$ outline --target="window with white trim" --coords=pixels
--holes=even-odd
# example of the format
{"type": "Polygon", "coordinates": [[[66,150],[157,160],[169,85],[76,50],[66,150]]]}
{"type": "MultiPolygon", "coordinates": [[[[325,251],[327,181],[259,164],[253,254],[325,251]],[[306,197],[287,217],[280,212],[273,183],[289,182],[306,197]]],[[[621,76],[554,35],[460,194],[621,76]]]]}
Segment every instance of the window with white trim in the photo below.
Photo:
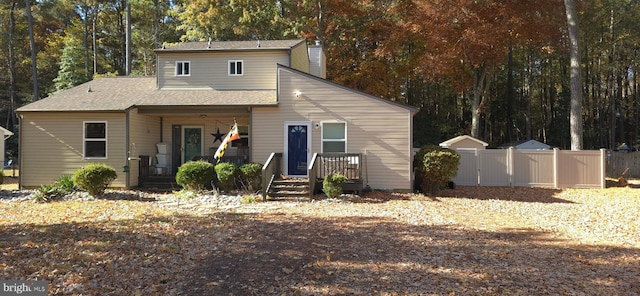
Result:
{"type": "Polygon", "coordinates": [[[336,152],[346,153],[347,142],[346,123],[344,122],[322,122],[322,153],[332,153],[336,152]]]}
{"type": "Polygon", "coordinates": [[[176,76],[190,76],[190,62],[188,61],[180,61],[176,62],[176,76]]]}
{"type": "Polygon", "coordinates": [[[103,159],[107,159],[107,122],[84,122],[84,132],[83,136],[84,150],[84,158],[103,159]]]}
{"type": "Polygon", "coordinates": [[[228,75],[231,76],[242,76],[244,72],[243,71],[243,61],[241,60],[230,60],[228,63],[229,67],[228,68],[228,75]]]}

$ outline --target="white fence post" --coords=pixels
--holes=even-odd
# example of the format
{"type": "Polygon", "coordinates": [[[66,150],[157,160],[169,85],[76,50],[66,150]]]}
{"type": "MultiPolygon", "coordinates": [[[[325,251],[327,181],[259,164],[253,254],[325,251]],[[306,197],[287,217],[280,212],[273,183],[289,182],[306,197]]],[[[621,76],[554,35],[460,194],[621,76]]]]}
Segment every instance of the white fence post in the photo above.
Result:
{"type": "Polygon", "coordinates": [[[559,154],[559,150],[558,148],[554,148],[553,151],[553,176],[554,188],[558,189],[558,178],[559,180],[558,171],[558,167],[559,159],[558,161],[559,154]]]}
{"type": "Polygon", "coordinates": [[[508,148],[507,163],[507,167],[509,179],[509,183],[512,188],[515,186],[514,173],[514,147],[512,146],[508,148]]]}
{"type": "Polygon", "coordinates": [[[601,156],[600,154],[601,163],[600,161],[601,179],[601,188],[606,188],[606,149],[602,148],[600,150],[601,156]]]}

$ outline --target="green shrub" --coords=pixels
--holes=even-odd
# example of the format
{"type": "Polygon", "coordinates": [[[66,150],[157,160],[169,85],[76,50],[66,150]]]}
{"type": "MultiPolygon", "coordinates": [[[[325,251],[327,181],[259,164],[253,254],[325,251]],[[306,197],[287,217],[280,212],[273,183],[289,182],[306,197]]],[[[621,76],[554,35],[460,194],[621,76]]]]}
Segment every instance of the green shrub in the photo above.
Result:
{"type": "Polygon", "coordinates": [[[342,193],[342,188],[345,183],[347,179],[345,176],[339,173],[334,174],[330,174],[326,176],[323,181],[323,192],[330,198],[339,198],[342,193]]]}
{"type": "Polygon", "coordinates": [[[2,170],[0,170],[0,184],[4,184],[4,171],[2,170]]]}
{"type": "Polygon", "coordinates": [[[220,163],[215,166],[215,170],[219,183],[220,188],[225,191],[227,191],[235,189],[235,180],[239,173],[239,170],[237,165],[233,163],[220,163]]]}
{"type": "Polygon", "coordinates": [[[175,196],[180,199],[189,200],[194,198],[198,196],[199,193],[191,190],[181,189],[183,190],[175,191],[173,192],[174,196],[175,196]]]}
{"type": "Polygon", "coordinates": [[[67,194],[72,192],[76,190],[77,189],[75,185],[74,186],[73,176],[69,175],[61,175],[54,183],[54,185],[59,188],[63,192],[67,193],[67,194]]]}
{"type": "Polygon", "coordinates": [[[32,200],[38,202],[45,202],[57,200],[61,199],[76,190],[73,181],[73,177],[69,175],[63,175],[58,178],[53,184],[43,185],[35,189],[34,193],[30,196],[32,200]]]}
{"type": "Polygon", "coordinates": [[[255,203],[260,201],[259,196],[254,194],[249,194],[251,195],[246,195],[241,198],[241,204],[250,204],[255,203]]]}
{"type": "Polygon", "coordinates": [[[73,176],[73,184],[80,189],[88,192],[92,196],[97,197],[102,195],[111,182],[117,178],[117,174],[114,168],[106,164],[92,163],[81,168],[76,171],[73,176]]]}
{"type": "Polygon", "coordinates": [[[186,190],[193,191],[200,191],[205,189],[215,178],[215,172],[213,164],[202,160],[196,161],[189,161],[180,166],[176,175],[176,182],[186,190]]]}
{"type": "Polygon", "coordinates": [[[425,146],[417,153],[414,162],[416,169],[416,181],[420,191],[426,194],[436,194],[440,189],[444,188],[453,177],[457,174],[460,158],[459,154],[454,150],[442,148],[437,146],[425,146]]]}
{"type": "Polygon", "coordinates": [[[260,190],[262,186],[262,164],[258,163],[248,163],[240,166],[240,170],[242,178],[242,182],[248,191],[252,192],[256,192],[260,190]]]}

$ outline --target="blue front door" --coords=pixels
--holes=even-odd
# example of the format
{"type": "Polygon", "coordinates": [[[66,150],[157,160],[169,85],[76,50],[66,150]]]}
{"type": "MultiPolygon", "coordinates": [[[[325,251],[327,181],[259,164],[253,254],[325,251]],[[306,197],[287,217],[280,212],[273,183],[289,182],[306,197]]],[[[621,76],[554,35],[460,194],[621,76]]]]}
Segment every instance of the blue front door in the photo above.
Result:
{"type": "Polygon", "coordinates": [[[290,124],[292,125],[287,125],[288,147],[287,151],[288,153],[287,161],[288,175],[307,175],[308,136],[308,125],[290,124]]]}

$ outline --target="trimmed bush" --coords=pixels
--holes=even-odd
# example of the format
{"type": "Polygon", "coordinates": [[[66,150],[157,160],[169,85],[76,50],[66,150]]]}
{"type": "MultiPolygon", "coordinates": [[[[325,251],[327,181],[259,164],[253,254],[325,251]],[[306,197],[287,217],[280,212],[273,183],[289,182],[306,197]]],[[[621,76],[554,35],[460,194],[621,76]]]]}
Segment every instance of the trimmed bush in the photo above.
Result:
{"type": "Polygon", "coordinates": [[[326,176],[323,181],[323,192],[330,198],[339,198],[342,193],[342,186],[346,183],[347,177],[339,173],[334,174],[330,174],[326,176]]]}
{"type": "Polygon", "coordinates": [[[84,166],[76,171],[73,176],[73,184],[80,189],[88,192],[92,196],[97,197],[102,195],[111,182],[117,178],[117,174],[114,168],[105,164],[93,163],[84,166]]]}
{"type": "Polygon", "coordinates": [[[215,170],[213,164],[202,160],[196,161],[189,161],[180,166],[176,175],[176,182],[186,190],[193,191],[200,191],[205,189],[215,178],[215,170]]]}
{"type": "Polygon", "coordinates": [[[240,170],[243,184],[249,192],[256,192],[261,190],[262,184],[262,164],[258,163],[248,163],[240,166],[240,170]]]}
{"type": "Polygon", "coordinates": [[[235,180],[239,174],[239,170],[237,165],[233,163],[220,163],[215,166],[215,170],[219,183],[220,188],[225,191],[229,191],[235,189],[235,180]]]}
{"type": "Polygon", "coordinates": [[[454,150],[442,148],[437,146],[425,146],[417,153],[414,162],[416,169],[416,180],[420,191],[426,194],[435,194],[441,189],[446,187],[451,179],[457,174],[460,158],[459,154],[454,150]]]}

